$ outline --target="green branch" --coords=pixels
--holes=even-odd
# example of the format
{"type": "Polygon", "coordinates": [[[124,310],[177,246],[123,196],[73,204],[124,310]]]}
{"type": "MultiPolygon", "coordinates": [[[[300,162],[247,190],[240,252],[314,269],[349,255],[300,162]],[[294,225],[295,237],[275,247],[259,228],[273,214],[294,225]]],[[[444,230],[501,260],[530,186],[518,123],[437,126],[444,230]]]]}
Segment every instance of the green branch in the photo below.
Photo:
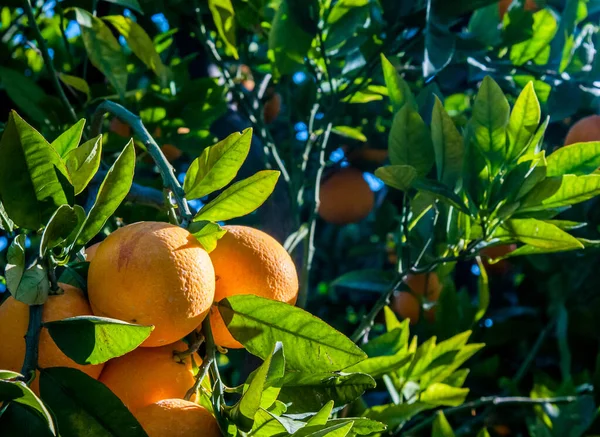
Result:
{"type": "Polygon", "coordinates": [[[170,190],[179,208],[179,213],[183,220],[182,226],[186,226],[193,217],[185,198],[183,189],[177,179],[173,168],[164,155],[156,142],[142,123],[141,118],[120,105],[111,101],[103,101],[97,108],[93,116],[91,130],[93,137],[100,133],[104,115],[108,113],[112,114],[131,127],[136,136],[143,142],[154,161],[158,167],[162,177],[164,187],[170,190]]]}
{"type": "Polygon", "coordinates": [[[23,6],[28,18],[29,23],[33,31],[40,51],[54,87],[58,94],[60,99],[66,108],[73,123],[78,121],[77,116],[66,95],[61,85],[48,50],[45,39],[42,35],[38,25],[29,0],[23,0],[23,6]]]}
{"type": "Polygon", "coordinates": [[[43,305],[31,305],[29,308],[29,317],[28,328],[25,337],[26,349],[25,357],[21,372],[27,382],[31,381],[34,378],[38,363],[38,351],[39,339],[42,323],[42,319],[43,305]]]}

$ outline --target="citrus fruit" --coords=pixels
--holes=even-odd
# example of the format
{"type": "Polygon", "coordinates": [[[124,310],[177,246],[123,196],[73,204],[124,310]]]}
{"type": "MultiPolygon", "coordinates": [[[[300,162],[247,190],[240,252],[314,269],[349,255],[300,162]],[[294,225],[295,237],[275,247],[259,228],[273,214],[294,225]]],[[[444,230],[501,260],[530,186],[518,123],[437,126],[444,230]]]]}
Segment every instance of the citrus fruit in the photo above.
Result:
{"type": "Polygon", "coordinates": [[[164,144],[161,148],[162,152],[169,162],[173,162],[180,158],[181,157],[183,153],[180,149],[175,146],[171,144],[164,144]]]}
{"type": "Polygon", "coordinates": [[[195,403],[179,399],[165,399],[149,405],[138,410],[135,415],[137,419],[147,433],[149,437],[195,437],[199,436],[208,437],[220,437],[221,435],[217,421],[209,411],[203,407],[195,403]]]}
{"type": "Polygon", "coordinates": [[[410,324],[413,325],[417,323],[420,317],[420,302],[414,295],[409,292],[401,292],[394,296],[392,301],[391,308],[395,313],[403,319],[409,318],[410,324]]]}
{"type": "Polygon", "coordinates": [[[91,262],[91,261],[95,255],[96,252],[101,242],[98,242],[86,248],[85,249],[86,260],[89,262],[91,262]]]}
{"type": "Polygon", "coordinates": [[[326,221],[333,224],[341,225],[358,222],[367,217],[373,208],[374,204],[374,194],[365,180],[362,172],[351,167],[347,167],[338,171],[322,182],[320,190],[320,203],[318,212],[321,218],[326,221]]]}
{"type": "MultiPolygon", "coordinates": [[[[500,18],[502,19],[509,8],[513,0],[501,0],[498,5],[500,18]]],[[[536,3],[535,0],[526,0],[525,3],[524,9],[528,11],[535,11],[539,8],[538,7],[536,3]]]]}
{"type": "Polygon", "coordinates": [[[113,117],[110,122],[109,130],[119,136],[127,138],[131,137],[132,133],[131,127],[116,117],[113,117]]]}
{"type": "Polygon", "coordinates": [[[264,104],[263,109],[263,113],[264,121],[269,124],[276,120],[280,112],[281,108],[282,99],[280,94],[271,90],[270,95],[264,104]]]}
{"type": "MultiPolygon", "coordinates": [[[[298,279],[295,265],[286,250],[272,236],[253,228],[242,226],[225,226],[227,232],[218,242],[216,249],[209,254],[215,269],[216,280],[215,301],[219,301],[230,296],[251,294],[291,304],[295,304],[298,292],[298,279]]],[[[213,306],[210,317],[211,326],[216,344],[229,348],[241,348],[242,346],[229,332],[217,308],[213,306]]]]}
{"type": "MultiPolygon", "coordinates": [[[[24,337],[28,329],[29,317],[29,306],[15,299],[11,295],[0,307],[0,337],[1,341],[0,354],[0,368],[13,371],[20,372],[25,356],[26,346],[24,337]]],[[[61,295],[50,295],[43,308],[42,321],[47,322],[59,320],[72,317],[92,314],[90,307],[81,290],[68,284],[58,283],[65,293],[61,295]]],[[[69,367],[78,369],[97,379],[104,365],[79,365],[63,354],[53,341],[46,329],[42,329],[39,336],[38,363],[40,368],[61,367],[69,367]]],[[[39,381],[37,377],[32,384],[32,389],[39,394],[39,381]]]]}
{"type": "Polygon", "coordinates": [[[576,122],[569,130],[565,140],[565,145],[569,145],[582,142],[600,141],[600,115],[592,115],[583,118],[576,122]]]}
{"type": "Polygon", "coordinates": [[[213,301],[215,285],[214,269],[207,253],[191,233],[177,226],[160,222],[140,222],[120,228],[107,237],[98,248],[89,266],[88,281],[88,292],[91,306],[95,315],[119,319],[127,322],[155,326],[154,330],[142,346],[161,346],[175,342],[194,330],[206,316],[213,301]]]}
{"type": "MultiPolygon", "coordinates": [[[[140,347],[125,355],[111,360],[106,363],[99,380],[107,386],[132,412],[160,400],[171,398],[183,398],[188,390],[193,386],[195,381],[191,356],[187,356],[182,362],[174,356],[174,352],[184,352],[188,347],[183,341],[172,344],[154,348],[146,348],[140,347]]],[[[198,355],[194,353],[194,360],[198,366],[202,362],[198,355]]]]}
{"type": "Polygon", "coordinates": [[[500,245],[488,247],[481,250],[482,259],[487,273],[488,272],[497,275],[507,274],[510,269],[510,264],[507,260],[502,260],[496,263],[491,264],[489,261],[506,255],[513,251],[518,247],[514,244],[507,244],[505,245],[500,245]]]}
{"type": "Polygon", "coordinates": [[[240,67],[240,71],[239,71],[241,78],[241,83],[244,88],[251,92],[254,90],[256,84],[251,70],[247,65],[243,64],[240,67]]]}
{"type": "MultiPolygon", "coordinates": [[[[405,282],[415,297],[425,303],[433,303],[437,302],[442,291],[443,286],[440,282],[438,275],[434,272],[429,273],[408,275],[405,282]]],[[[425,317],[429,322],[433,322],[435,319],[436,306],[423,311],[425,317]]]]}

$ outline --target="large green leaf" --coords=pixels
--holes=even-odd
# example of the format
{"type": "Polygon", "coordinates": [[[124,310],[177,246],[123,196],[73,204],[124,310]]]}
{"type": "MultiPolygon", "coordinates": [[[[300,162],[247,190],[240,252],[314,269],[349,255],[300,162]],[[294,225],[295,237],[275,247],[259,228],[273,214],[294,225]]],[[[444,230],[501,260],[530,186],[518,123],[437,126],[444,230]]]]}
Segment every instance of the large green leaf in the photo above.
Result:
{"type": "MultiPolygon", "coordinates": [[[[14,381],[4,380],[0,380],[0,402],[4,402],[9,401],[27,409],[29,413],[33,413],[37,418],[42,420],[41,429],[48,431],[50,435],[58,435],[54,424],[54,420],[47,408],[42,402],[24,382],[15,380],[14,381]]],[[[0,417],[0,429],[6,430],[8,427],[4,420],[4,413],[0,417]]],[[[22,424],[21,432],[25,432],[23,424],[22,424]]]]}
{"type": "Polygon", "coordinates": [[[47,220],[57,207],[68,202],[68,198],[63,183],[66,178],[67,171],[59,156],[41,134],[23,120],[16,112],[12,111],[0,141],[0,198],[9,217],[20,227],[36,230],[47,220]]]}
{"type": "Polygon", "coordinates": [[[449,186],[454,187],[459,179],[463,166],[464,152],[464,144],[463,139],[452,119],[448,114],[439,98],[435,96],[434,106],[432,114],[431,129],[431,133],[435,156],[438,180],[449,186]]]}
{"type": "Polygon", "coordinates": [[[16,436],[52,437],[56,435],[54,431],[50,429],[48,421],[35,411],[18,403],[13,402],[7,405],[0,416],[0,428],[6,437],[16,436]]]}
{"type": "Polygon", "coordinates": [[[236,29],[235,12],[231,0],[208,0],[208,4],[219,35],[235,59],[238,59],[238,54],[236,46],[236,29]]]}
{"type": "Polygon", "coordinates": [[[240,341],[249,352],[264,359],[270,354],[276,342],[281,341],[284,346],[286,362],[289,369],[308,372],[326,372],[342,370],[367,358],[365,353],[361,350],[348,338],[321,320],[301,309],[284,303],[251,295],[239,295],[224,299],[218,303],[219,310],[228,328],[236,340],[240,341]]]}
{"type": "Polygon", "coordinates": [[[600,194],[600,175],[594,174],[582,176],[568,175],[556,178],[547,178],[539,184],[527,195],[523,201],[519,212],[532,211],[540,211],[557,208],[574,204],[588,200],[600,194]]]}
{"type": "Polygon", "coordinates": [[[40,244],[40,257],[44,257],[48,249],[51,249],[59,245],[68,238],[77,227],[79,223],[78,215],[74,208],[73,208],[68,205],[61,205],[52,216],[44,230],[40,244]]]}
{"type": "Polygon", "coordinates": [[[258,171],[255,175],[238,182],[229,187],[213,200],[203,207],[194,218],[194,221],[206,220],[207,221],[221,221],[228,220],[249,214],[262,205],[273,191],[280,175],[280,171],[268,170],[258,171]]]}
{"type": "Polygon", "coordinates": [[[99,136],[86,142],[68,153],[66,157],[66,166],[76,195],[82,192],[87,186],[99,168],[101,160],[102,140],[102,135],[99,136]]]}
{"type": "Polygon", "coordinates": [[[138,24],[130,18],[120,15],[104,16],[103,19],[111,23],[126,40],[129,47],[134,54],[150,69],[159,77],[163,86],[166,86],[169,76],[169,70],[163,63],[159,55],[156,50],[152,41],[144,29],[138,24]]]}
{"type": "Polygon", "coordinates": [[[497,83],[491,77],[486,76],[483,81],[475,99],[470,125],[472,129],[473,137],[478,147],[490,163],[493,170],[499,168],[505,161],[507,155],[506,140],[506,129],[509,119],[510,108],[507,100],[497,83]]]}
{"type": "Polygon", "coordinates": [[[415,168],[409,165],[389,165],[376,169],[375,175],[383,181],[387,185],[402,191],[406,191],[410,189],[413,182],[417,177],[417,172],[415,168]]]}
{"type": "Polygon", "coordinates": [[[554,176],[561,176],[571,174],[578,176],[591,174],[600,167],[600,141],[593,142],[577,143],[562,147],[552,153],[547,159],[547,174],[549,177],[554,176]]]}
{"type": "Polygon", "coordinates": [[[453,20],[445,14],[441,14],[439,10],[439,5],[443,3],[437,0],[427,0],[426,15],[426,24],[424,34],[425,45],[423,65],[423,75],[428,78],[441,70],[448,65],[451,61],[456,49],[456,35],[449,28],[453,20]]]}
{"type": "Polygon", "coordinates": [[[382,52],[381,59],[383,72],[386,85],[388,89],[389,96],[393,109],[394,113],[398,112],[407,102],[415,109],[416,105],[414,97],[407,83],[399,74],[391,62],[387,59],[382,52]]]}
{"type": "Polygon", "coordinates": [[[285,375],[282,382],[279,400],[289,405],[287,413],[295,413],[320,410],[328,401],[333,400],[336,407],[345,405],[355,400],[367,390],[375,387],[375,381],[368,375],[360,373],[331,373],[309,372],[293,372],[285,375]]]}
{"type": "Polygon", "coordinates": [[[134,417],[118,397],[111,392],[105,385],[77,369],[62,367],[54,367],[40,370],[40,386],[41,396],[44,401],[51,409],[60,425],[60,434],[66,436],[75,436],[82,435],[114,437],[148,437],[134,417]]]}
{"type": "Polygon", "coordinates": [[[389,152],[390,160],[393,165],[408,165],[414,167],[419,176],[425,176],[429,171],[433,165],[435,157],[434,156],[433,146],[428,128],[417,111],[409,105],[404,105],[394,117],[389,136],[389,152]]]}
{"type": "Polygon", "coordinates": [[[419,400],[422,402],[436,406],[457,406],[463,404],[469,392],[468,388],[453,387],[446,384],[436,382],[428,386],[420,395],[419,400]]]}
{"type": "Polygon", "coordinates": [[[88,215],[80,233],[77,239],[78,244],[84,245],[99,232],[109,218],[125,198],[132,184],[135,167],[135,152],[133,140],[130,140],[107,173],[105,178],[100,187],[94,204],[88,215]]]}
{"type": "Polygon", "coordinates": [[[64,132],[51,143],[51,145],[61,158],[65,158],[68,153],[78,147],[81,140],[86,120],[81,118],[79,121],[64,132]]]}
{"type": "Polygon", "coordinates": [[[201,198],[224,187],[234,179],[246,158],[249,152],[252,138],[252,129],[246,129],[241,133],[237,132],[230,135],[225,139],[214,145],[205,149],[199,157],[192,162],[186,174],[184,182],[184,189],[187,199],[194,199],[201,198]]]}
{"type": "Polygon", "coordinates": [[[111,30],[105,25],[103,21],[84,10],[79,8],[74,8],[76,15],[76,19],[81,28],[82,39],[87,53],[92,64],[102,72],[119,94],[123,97],[127,87],[127,59],[111,30]]]}
{"type": "Polygon", "coordinates": [[[44,324],[54,341],[62,352],[78,364],[98,364],[103,363],[113,358],[121,356],[137,348],[150,334],[154,327],[131,324],[118,320],[92,316],[78,316],[44,324]]]}
{"type": "Polygon", "coordinates": [[[561,247],[566,249],[575,248],[583,248],[583,245],[576,238],[565,232],[558,227],[550,223],[530,218],[528,219],[511,219],[506,222],[505,226],[512,236],[522,242],[536,247],[545,248],[561,247]]]}
{"type": "Polygon", "coordinates": [[[522,154],[526,149],[537,129],[541,118],[541,108],[534,89],[533,82],[529,82],[525,87],[519,96],[511,113],[508,128],[509,144],[508,159],[514,159],[522,154]]]}
{"type": "Polygon", "coordinates": [[[549,44],[556,34],[558,24],[553,12],[549,9],[542,9],[534,14],[533,36],[527,40],[513,45],[510,51],[510,59],[513,64],[518,66],[522,65],[531,60],[535,61],[539,64],[545,64],[548,60],[550,53],[550,48],[549,44]]]}
{"type": "Polygon", "coordinates": [[[409,362],[414,357],[403,350],[402,351],[390,356],[381,356],[369,358],[345,369],[348,372],[356,372],[368,374],[374,378],[378,378],[384,375],[399,369],[409,362]]]}

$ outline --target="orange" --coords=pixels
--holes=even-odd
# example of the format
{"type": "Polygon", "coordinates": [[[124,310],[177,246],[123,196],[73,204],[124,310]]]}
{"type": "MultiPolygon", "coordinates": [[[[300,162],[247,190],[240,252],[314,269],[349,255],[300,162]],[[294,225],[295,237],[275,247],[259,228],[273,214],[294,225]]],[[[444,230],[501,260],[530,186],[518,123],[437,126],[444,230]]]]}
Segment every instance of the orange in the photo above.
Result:
{"type": "Polygon", "coordinates": [[[114,133],[121,137],[130,138],[132,134],[132,131],[130,126],[122,121],[116,117],[113,117],[110,122],[109,130],[114,133]]]}
{"type": "MultiPolygon", "coordinates": [[[[174,344],[155,348],[146,348],[140,347],[125,355],[114,359],[107,362],[98,380],[103,383],[132,411],[136,410],[158,401],[170,398],[183,398],[188,390],[194,385],[195,381],[191,356],[187,356],[182,363],[175,358],[174,352],[186,351],[188,347],[186,343],[180,341],[174,344]]],[[[194,353],[194,360],[198,366],[202,362],[198,355],[194,353]]]]}
{"type": "Polygon", "coordinates": [[[165,156],[169,162],[173,162],[180,158],[181,157],[183,153],[180,149],[175,146],[171,144],[164,144],[161,148],[162,151],[165,156]]]}
{"type": "Polygon", "coordinates": [[[205,408],[195,403],[179,399],[165,399],[142,408],[136,412],[135,416],[146,432],[149,437],[195,437],[199,436],[208,437],[219,437],[222,435],[217,422],[213,415],[205,408]]]}
{"type": "Polygon", "coordinates": [[[177,226],[160,222],[140,222],[120,228],[107,237],[98,248],[89,266],[88,281],[88,293],[92,309],[95,315],[113,318],[144,325],[154,325],[155,329],[141,346],[161,346],[175,342],[194,330],[205,319],[214,298],[215,282],[214,269],[207,253],[191,233],[177,226]]]}
{"type": "Polygon", "coordinates": [[[280,94],[271,90],[271,91],[266,93],[270,95],[264,104],[263,109],[263,116],[265,123],[269,124],[276,120],[279,115],[281,108],[282,98],[280,94]]]}
{"type": "MultiPolygon", "coordinates": [[[[27,331],[29,320],[29,306],[15,299],[11,295],[0,307],[0,368],[13,371],[20,372],[25,356],[26,346],[24,337],[27,331]]],[[[90,307],[81,290],[68,284],[58,283],[65,293],[59,295],[51,295],[43,306],[42,321],[47,322],[59,320],[72,317],[92,314],[90,307]]],[[[59,367],[69,367],[79,369],[93,378],[98,378],[104,365],[79,365],[63,354],[53,341],[46,329],[42,329],[39,340],[38,363],[40,368],[59,367]]],[[[32,384],[32,389],[39,394],[39,380],[37,377],[32,384]]]]}
{"type": "MultiPolygon", "coordinates": [[[[434,303],[438,300],[443,288],[438,276],[435,272],[423,274],[408,275],[405,282],[406,284],[414,294],[428,303],[434,303]]],[[[436,309],[434,305],[433,307],[423,312],[428,322],[434,322],[436,309]]]]}
{"type": "MultiPolygon", "coordinates": [[[[218,242],[216,249],[209,254],[215,268],[216,280],[215,302],[231,296],[250,294],[292,304],[296,302],[298,291],[298,279],[295,265],[287,252],[274,238],[263,232],[253,228],[242,226],[225,226],[227,232],[218,242]]],[[[239,348],[243,347],[229,332],[217,308],[213,306],[210,317],[211,326],[216,344],[228,348],[239,348]]]]}
{"type": "Polygon", "coordinates": [[[419,301],[414,295],[409,292],[401,292],[394,296],[391,306],[392,310],[403,319],[409,318],[410,324],[413,325],[417,323],[420,317],[420,310],[421,306],[419,301]]]}
{"type": "MultiPolygon", "coordinates": [[[[498,5],[500,18],[502,19],[510,6],[513,0],[501,0],[498,5]]],[[[532,11],[533,12],[539,9],[538,8],[538,7],[535,1],[536,0],[526,0],[524,9],[528,11],[532,11]]]]}
{"type": "Polygon", "coordinates": [[[600,115],[592,115],[583,118],[576,122],[569,130],[565,140],[565,145],[570,145],[575,143],[595,141],[600,141],[600,115]]]}
{"type": "Polygon", "coordinates": [[[341,225],[358,222],[367,217],[374,206],[374,194],[365,180],[362,172],[351,167],[347,167],[336,172],[321,183],[320,196],[319,214],[322,219],[330,223],[341,225]]]}
{"type": "Polygon", "coordinates": [[[491,265],[489,261],[506,255],[513,251],[517,248],[516,244],[506,244],[504,245],[500,245],[484,248],[480,253],[487,273],[488,272],[497,275],[507,274],[510,270],[510,263],[505,259],[491,265]]]}
{"type": "Polygon", "coordinates": [[[367,146],[362,148],[354,150],[348,155],[348,159],[352,164],[357,163],[362,163],[383,164],[388,158],[388,150],[384,149],[371,148],[367,146]]]}
{"type": "Polygon", "coordinates": [[[89,262],[91,262],[91,261],[95,255],[98,248],[101,243],[102,242],[98,242],[86,248],[85,249],[86,260],[89,262]]]}
{"type": "Polygon", "coordinates": [[[239,71],[241,78],[241,83],[244,88],[251,92],[254,90],[256,84],[251,70],[247,65],[243,64],[240,67],[240,71],[239,71]]]}

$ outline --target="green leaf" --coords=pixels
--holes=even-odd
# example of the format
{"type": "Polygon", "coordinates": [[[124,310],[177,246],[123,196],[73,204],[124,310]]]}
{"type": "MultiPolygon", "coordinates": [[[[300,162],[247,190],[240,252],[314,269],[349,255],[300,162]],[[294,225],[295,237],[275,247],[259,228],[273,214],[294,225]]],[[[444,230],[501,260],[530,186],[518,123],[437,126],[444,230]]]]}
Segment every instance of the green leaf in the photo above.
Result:
{"type": "Polygon", "coordinates": [[[91,91],[87,81],[82,78],[75,76],[62,73],[58,73],[59,78],[65,85],[83,93],[86,95],[87,102],[89,102],[91,98],[91,91]]]}
{"type": "Polygon", "coordinates": [[[537,129],[541,118],[541,108],[534,89],[533,82],[529,82],[525,87],[519,96],[511,113],[508,127],[509,145],[509,150],[508,155],[509,159],[514,159],[521,155],[526,149],[537,129]]]}
{"type": "Polygon", "coordinates": [[[342,423],[331,426],[324,429],[307,435],[307,437],[346,437],[350,432],[353,426],[353,421],[348,423],[342,423]]]}
{"type": "Polygon", "coordinates": [[[144,13],[138,1],[139,0],[103,0],[109,3],[111,3],[136,11],[141,14],[143,15],[144,13]]]}
{"type": "Polygon", "coordinates": [[[374,378],[378,378],[401,368],[413,358],[413,354],[409,354],[403,350],[394,355],[369,358],[345,369],[346,372],[355,372],[368,374],[374,378]]]}
{"type": "Polygon", "coordinates": [[[347,417],[345,418],[340,418],[328,420],[327,423],[329,425],[334,425],[334,424],[352,421],[354,424],[352,428],[352,433],[356,435],[369,435],[382,432],[386,430],[386,427],[383,423],[368,419],[360,417],[347,417]]]}
{"type": "Polygon", "coordinates": [[[0,370],[0,380],[5,380],[22,378],[24,376],[19,373],[8,370],[0,370]]]}
{"type": "Polygon", "coordinates": [[[436,406],[459,406],[464,402],[469,392],[469,388],[460,388],[437,382],[428,386],[420,395],[419,401],[436,406]]]}
{"type": "Polygon", "coordinates": [[[163,86],[166,86],[169,78],[169,69],[165,66],[156,50],[152,41],[144,29],[138,24],[130,18],[120,15],[104,16],[102,19],[112,24],[117,30],[126,40],[129,47],[134,54],[150,69],[158,76],[163,86]]]}
{"type": "Polygon", "coordinates": [[[367,344],[363,345],[363,350],[367,353],[369,357],[386,356],[395,355],[401,351],[405,351],[408,350],[409,331],[409,320],[406,319],[399,323],[399,326],[388,331],[388,332],[370,340],[367,344]]]}
{"type": "Polygon", "coordinates": [[[558,24],[554,15],[549,9],[542,9],[534,14],[533,35],[530,39],[513,45],[510,51],[510,59],[513,64],[517,66],[522,65],[531,60],[536,60],[536,63],[545,64],[550,53],[550,49],[549,45],[556,33],[558,24]],[[537,57],[546,57],[545,60],[537,57]]]}
{"type": "Polygon", "coordinates": [[[273,191],[280,175],[280,171],[267,170],[263,170],[250,177],[235,183],[228,188],[213,200],[203,207],[192,221],[208,220],[206,221],[223,221],[228,220],[249,214],[262,205],[273,191]]]}
{"type": "Polygon", "coordinates": [[[36,263],[35,265],[25,270],[16,290],[10,290],[15,299],[28,305],[41,305],[47,300],[50,290],[50,285],[46,268],[36,263]]]}
{"type": "Polygon", "coordinates": [[[444,383],[451,386],[456,387],[462,387],[469,373],[469,369],[461,369],[456,371],[442,381],[444,383]]]}
{"type": "Polygon", "coordinates": [[[78,316],[56,321],[44,323],[53,340],[63,353],[77,363],[82,365],[103,363],[109,360],[123,355],[137,348],[142,342],[146,340],[154,328],[153,326],[145,326],[127,323],[119,320],[92,316],[78,316]]]}
{"type": "Polygon", "coordinates": [[[80,233],[77,239],[77,243],[83,246],[95,236],[102,228],[106,222],[125,198],[132,184],[135,167],[135,152],[133,140],[130,140],[109,170],[99,189],[95,202],[88,215],[80,233]]]}
{"type": "Polygon", "coordinates": [[[418,178],[413,183],[413,188],[414,188],[420,191],[432,194],[437,199],[444,201],[460,210],[466,214],[469,214],[469,210],[461,198],[447,186],[439,182],[433,180],[422,178],[418,178]]]}
{"type": "Polygon", "coordinates": [[[433,423],[432,437],[456,437],[450,425],[443,412],[444,411],[437,411],[435,419],[433,423]]]}
{"type": "Polygon", "coordinates": [[[479,256],[477,258],[477,263],[480,270],[480,274],[478,280],[478,307],[473,322],[475,323],[482,319],[485,314],[486,313],[490,303],[490,289],[488,277],[487,273],[485,269],[485,265],[479,256]]]}
{"type": "Polygon", "coordinates": [[[383,181],[387,185],[402,191],[406,191],[410,189],[413,182],[418,176],[415,168],[409,165],[389,165],[387,166],[381,167],[375,170],[375,175],[383,181]]]}
{"type": "Polygon", "coordinates": [[[600,141],[594,142],[577,143],[562,147],[553,152],[547,159],[547,176],[561,176],[571,174],[578,176],[588,175],[597,170],[600,166],[600,141]]]}
{"type": "Polygon", "coordinates": [[[394,113],[398,112],[407,102],[410,103],[411,107],[416,108],[416,104],[409,86],[399,74],[391,62],[387,59],[383,53],[381,53],[381,59],[385,83],[388,89],[389,97],[392,104],[393,110],[394,113]]]}
{"type": "Polygon", "coordinates": [[[56,435],[54,430],[50,428],[47,420],[36,411],[17,403],[13,402],[5,406],[0,417],[0,428],[5,436],[24,436],[47,437],[51,437],[56,435]]]}
{"type": "Polygon", "coordinates": [[[448,29],[452,21],[446,14],[440,14],[439,7],[443,2],[434,0],[428,0],[426,10],[426,24],[424,34],[425,45],[424,58],[422,65],[424,77],[428,78],[440,71],[450,63],[456,50],[456,35],[448,29]]]}
{"type": "Polygon", "coordinates": [[[480,430],[480,431],[477,435],[477,437],[490,437],[490,435],[486,428],[484,428],[480,430]]]}
{"type": "Polygon", "coordinates": [[[49,111],[50,107],[48,100],[47,92],[42,88],[31,78],[26,76],[18,71],[0,66],[0,82],[8,96],[17,107],[33,120],[42,125],[50,125],[54,121],[55,117],[50,117],[49,111]]]}
{"type": "Polygon", "coordinates": [[[286,413],[297,413],[309,411],[317,411],[332,399],[336,407],[345,405],[355,400],[367,390],[375,387],[375,381],[369,375],[358,373],[291,372],[283,377],[279,400],[289,405],[286,413]]]}
{"type": "Polygon", "coordinates": [[[460,176],[463,167],[464,151],[464,142],[452,119],[448,114],[439,98],[435,96],[431,125],[431,134],[435,155],[438,180],[450,186],[455,186],[460,176]]]}
{"type": "Polygon", "coordinates": [[[566,175],[558,178],[547,178],[535,187],[525,198],[522,202],[519,212],[543,211],[544,210],[553,209],[578,203],[588,200],[600,194],[600,175],[594,174],[585,176],[566,175]]]}
{"type": "Polygon", "coordinates": [[[81,193],[87,186],[99,168],[101,160],[102,140],[102,135],[99,136],[86,142],[68,153],[66,157],[66,166],[76,195],[81,193]]]}
{"type": "Polygon", "coordinates": [[[385,319],[386,331],[389,332],[393,330],[398,328],[402,328],[402,324],[398,319],[398,318],[394,312],[388,307],[390,306],[385,306],[384,309],[384,315],[385,319]]]}
{"type": "Polygon", "coordinates": [[[0,380],[0,401],[10,401],[26,407],[40,416],[44,421],[52,434],[57,435],[52,416],[44,404],[33,392],[26,384],[21,381],[10,381],[0,380]]]}
{"type": "Polygon", "coordinates": [[[82,135],[86,120],[81,118],[79,121],[64,132],[51,143],[51,145],[61,158],[65,158],[68,153],[78,147],[81,140],[82,135]]]}
{"type": "Polygon", "coordinates": [[[393,120],[389,136],[389,154],[391,163],[395,165],[408,165],[414,167],[420,177],[427,174],[433,165],[435,158],[430,134],[428,129],[418,112],[409,105],[404,105],[396,115],[393,120]]]}
{"type": "Polygon", "coordinates": [[[235,59],[239,57],[236,46],[235,12],[231,0],[208,0],[208,4],[219,35],[235,59]]]}
{"type": "Polygon", "coordinates": [[[394,277],[390,272],[376,269],[365,269],[348,272],[338,277],[330,283],[330,287],[345,287],[357,290],[367,291],[377,293],[383,293],[389,290],[392,284],[394,277]]]}
{"type": "Polygon", "coordinates": [[[61,205],[50,219],[44,230],[40,244],[40,257],[45,257],[47,249],[51,249],[59,245],[66,240],[77,227],[79,223],[78,216],[75,210],[68,205],[61,205]]]}
{"type": "Polygon", "coordinates": [[[338,135],[342,136],[346,138],[350,138],[358,141],[365,142],[367,141],[367,137],[363,134],[359,128],[347,126],[336,126],[332,128],[332,132],[338,135]]]}
{"type": "Polygon", "coordinates": [[[216,248],[218,240],[222,238],[226,234],[226,230],[216,223],[206,221],[192,222],[188,230],[193,234],[207,252],[210,253],[216,248]]]}
{"type": "Polygon", "coordinates": [[[55,415],[60,426],[61,435],[68,436],[74,436],[84,434],[92,436],[133,437],[148,437],[134,417],[119,399],[105,385],[75,368],[55,367],[40,370],[40,385],[41,397],[55,415]]]}
{"type": "Polygon", "coordinates": [[[127,59],[121,48],[117,40],[113,35],[111,30],[106,26],[102,20],[79,8],[74,8],[77,22],[81,28],[81,33],[83,42],[91,63],[99,70],[103,73],[119,95],[123,98],[127,87],[127,59]]]}
{"type": "Polygon", "coordinates": [[[434,406],[419,402],[415,402],[410,404],[406,403],[400,404],[388,404],[375,406],[368,409],[364,412],[364,417],[381,422],[387,425],[388,429],[393,429],[401,426],[413,417],[422,412],[432,408],[434,406]]]}
{"type": "Polygon", "coordinates": [[[286,362],[289,369],[308,372],[323,372],[338,371],[364,360],[367,356],[351,340],[321,320],[301,309],[284,303],[251,295],[241,295],[225,298],[218,303],[218,308],[229,330],[235,339],[241,342],[249,352],[264,359],[270,354],[276,342],[281,341],[284,346],[286,362]]]}
{"type": "Polygon", "coordinates": [[[545,248],[561,247],[566,249],[573,248],[583,248],[583,246],[576,238],[565,232],[553,224],[539,220],[530,218],[528,219],[512,219],[507,221],[505,226],[512,236],[522,242],[536,247],[545,248]]]}
{"type": "Polygon", "coordinates": [[[507,155],[506,142],[506,130],[509,120],[510,107],[504,94],[496,82],[487,75],[483,81],[477,94],[474,104],[472,117],[470,124],[473,133],[473,137],[479,149],[489,161],[493,170],[498,169],[505,161],[507,155]]]}
{"type": "Polygon", "coordinates": [[[334,406],[334,402],[335,401],[331,400],[325,404],[315,415],[308,420],[304,429],[310,428],[312,426],[326,425],[328,421],[329,416],[330,416],[334,406]]]}
{"type": "Polygon", "coordinates": [[[10,233],[13,232],[14,228],[14,223],[8,216],[4,207],[2,203],[0,201],[0,229],[10,233]]]}
{"type": "Polygon", "coordinates": [[[7,287],[10,292],[16,292],[25,270],[25,244],[27,236],[24,234],[19,234],[14,239],[8,249],[7,254],[7,262],[4,273],[7,287]]]}
{"type": "Polygon", "coordinates": [[[60,205],[68,203],[67,196],[59,178],[59,174],[66,179],[66,169],[59,156],[41,134],[23,120],[16,112],[12,111],[0,142],[0,199],[8,215],[18,226],[34,230],[38,229],[60,205]]]}
{"type": "Polygon", "coordinates": [[[201,198],[224,187],[234,179],[246,158],[249,152],[252,138],[252,128],[244,130],[242,133],[237,132],[230,135],[225,139],[214,145],[203,150],[202,154],[192,162],[186,174],[184,182],[184,189],[187,199],[194,199],[201,198]]]}

